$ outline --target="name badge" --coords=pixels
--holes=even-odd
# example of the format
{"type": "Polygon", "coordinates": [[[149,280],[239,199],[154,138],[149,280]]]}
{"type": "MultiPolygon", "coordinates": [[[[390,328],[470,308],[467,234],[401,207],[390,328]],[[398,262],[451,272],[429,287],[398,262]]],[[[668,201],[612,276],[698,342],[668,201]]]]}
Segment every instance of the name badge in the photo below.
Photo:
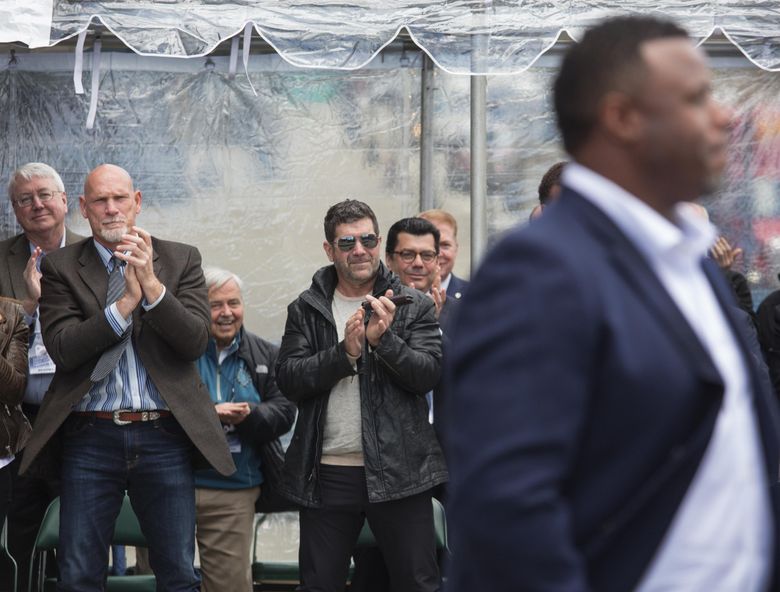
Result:
{"type": "Polygon", "coordinates": [[[236,454],[241,453],[242,448],[240,440],[237,434],[228,434],[227,439],[229,447],[230,452],[236,454]]]}
{"type": "Polygon", "coordinates": [[[36,335],[33,345],[30,349],[28,362],[29,366],[29,373],[33,375],[46,374],[52,374],[56,371],[56,366],[48,354],[41,340],[39,335],[36,335]]]}

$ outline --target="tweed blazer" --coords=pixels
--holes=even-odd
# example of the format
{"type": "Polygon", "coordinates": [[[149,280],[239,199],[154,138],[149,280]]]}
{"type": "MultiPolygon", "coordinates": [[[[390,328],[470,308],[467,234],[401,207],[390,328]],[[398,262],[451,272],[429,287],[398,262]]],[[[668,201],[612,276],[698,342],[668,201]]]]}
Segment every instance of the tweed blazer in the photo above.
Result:
{"type": "MultiPolygon", "coordinates": [[[[205,350],[209,334],[210,318],[206,286],[201,267],[201,257],[197,249],[188,245],[152,238],[155,274],[166,288],[164,297],[153,309],[146,311],[140,306],[133,312],[132,336],[138,356],[168,407],[203,457],[220,473],[229,476],[235,469],[223,431],[208,392],[200,378],[195,362],[205,350]]],[[[24,455],[21,471],[25,471],[47,443],[53,438],[73,407],[91,389],[90,375],[103,351],[121,339],[110,326],[104,314],[108,275],[91,237],[50,253],[42,262],[42,293],[40,311],[44,343],[57,368],[38,415],[34,431],[24,455]]]]}

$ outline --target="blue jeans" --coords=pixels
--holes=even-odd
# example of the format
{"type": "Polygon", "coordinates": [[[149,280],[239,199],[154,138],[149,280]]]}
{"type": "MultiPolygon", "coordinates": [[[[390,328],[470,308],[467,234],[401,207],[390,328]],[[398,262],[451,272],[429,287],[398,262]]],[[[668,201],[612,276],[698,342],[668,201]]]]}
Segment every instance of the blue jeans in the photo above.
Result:
{"type": "Polygon", "coordinates": [[[120,426],[108,420],[72,415],[64,423],[60,524],[60,543],[58,554],[60,577],[57,590],[61,592],[98,592],[103,590],[107,574],[108,554],[115,523],[126,489],[149,546],[150,563],[157,579],[157,592],[189,592],[199,590],[199,579],[193,567],[194,555],[195,508],[191,441],[172,417],[120,426]]]}
{"type": "Polygon", "coordinates": [[[126,555],[126,551],[125,546],[119,545],[111,545],[112,567],[109,573],[114,576],[121,576],[126,575],[127,570],[126,555]]]}

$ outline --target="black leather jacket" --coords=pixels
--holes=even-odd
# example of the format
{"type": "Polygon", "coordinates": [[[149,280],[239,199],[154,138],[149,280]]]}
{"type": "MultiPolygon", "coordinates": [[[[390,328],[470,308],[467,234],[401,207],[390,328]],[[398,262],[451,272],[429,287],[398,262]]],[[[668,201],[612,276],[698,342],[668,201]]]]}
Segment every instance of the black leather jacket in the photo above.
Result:
{"type": "MultiPolygon", "coordinates": [[[[369,501],[380,502],[403,498],[429,489],[447,480],[447,470],[442,452],[433,430],[427,419],[428,409],[424,395],[438,383],[441,361],[441,334],[435,318],[433,301],[417,291],[406,287],[381,264],[374,288],[377,297],[391,287],[395,293],[411,294],[413,303],[397,309],[392,325],[372,352],[366,342],[358,366],[361,396],[363,450],[369,501]]],[[[285,458],[282,493],[295,502],[310,507],[321,506],[318,477],[325,417],[330,390],[339,380],[355,373],[347,357],[343,342],[339,342],[331,307],[337,276],[334,266],[326,266],[314,275],[311,287],[289,305],[287,322],[277,365],[277,382],[284,395],[298,404],[299,414],[293,438],[285,458]]]]}
{"type": "Polygon", "coordinates": [[[256,391],[261,394],[262,400],[261,404],[250,404],[250,414],[240,423],[235,428],[241,438],[248,442],[252,442],[259,447],[267,444],[289,431],[295,418],[295,408],[280,392],[276,383],[274,373],[278,352],[278,348],[269,342],[242,328],[238,352],[238,357],[244,361],[251,375],[256,391]]]}

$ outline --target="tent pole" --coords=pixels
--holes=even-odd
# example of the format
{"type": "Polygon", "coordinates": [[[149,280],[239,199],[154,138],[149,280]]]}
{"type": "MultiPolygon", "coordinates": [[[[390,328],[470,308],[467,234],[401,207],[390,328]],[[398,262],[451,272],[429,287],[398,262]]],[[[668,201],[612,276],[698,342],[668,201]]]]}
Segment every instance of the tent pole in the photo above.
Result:
{"type": "Polygon", "coordinates": [[[481,24],[477,29],[483,31],[472,36],[470,92],[470,161],[471,183],[471,252],[470,263],[472,275],[476,270],[485,253],[487,245],[487,119],[486,112],[487,76],[483,74],[486,70],[490,36],[484,31],[489,31],[489,21],[492,8],[492,0],[484,0],[475,15],[481,24]]]}
{"type": "Polygon", "coordinates": [[[486,103],[487,76],[482,75],[472,75],[471,80],[471,117],[470,136],[471,150],[470,158],[471,180],[471,270],[473,274],[485,253],[487,245],[487,210],[486,206],[487,192],[487,144],[486,103]]]}
{"type": "Polygon", "coordinates": [[[420,150],[420,211],[425,211],[436,207],[433,186],[433,158],[434,154],[433,131],[433,118],[434,64],[430,57],[423,52],[423,60],[421,82],[420,150]]]}

